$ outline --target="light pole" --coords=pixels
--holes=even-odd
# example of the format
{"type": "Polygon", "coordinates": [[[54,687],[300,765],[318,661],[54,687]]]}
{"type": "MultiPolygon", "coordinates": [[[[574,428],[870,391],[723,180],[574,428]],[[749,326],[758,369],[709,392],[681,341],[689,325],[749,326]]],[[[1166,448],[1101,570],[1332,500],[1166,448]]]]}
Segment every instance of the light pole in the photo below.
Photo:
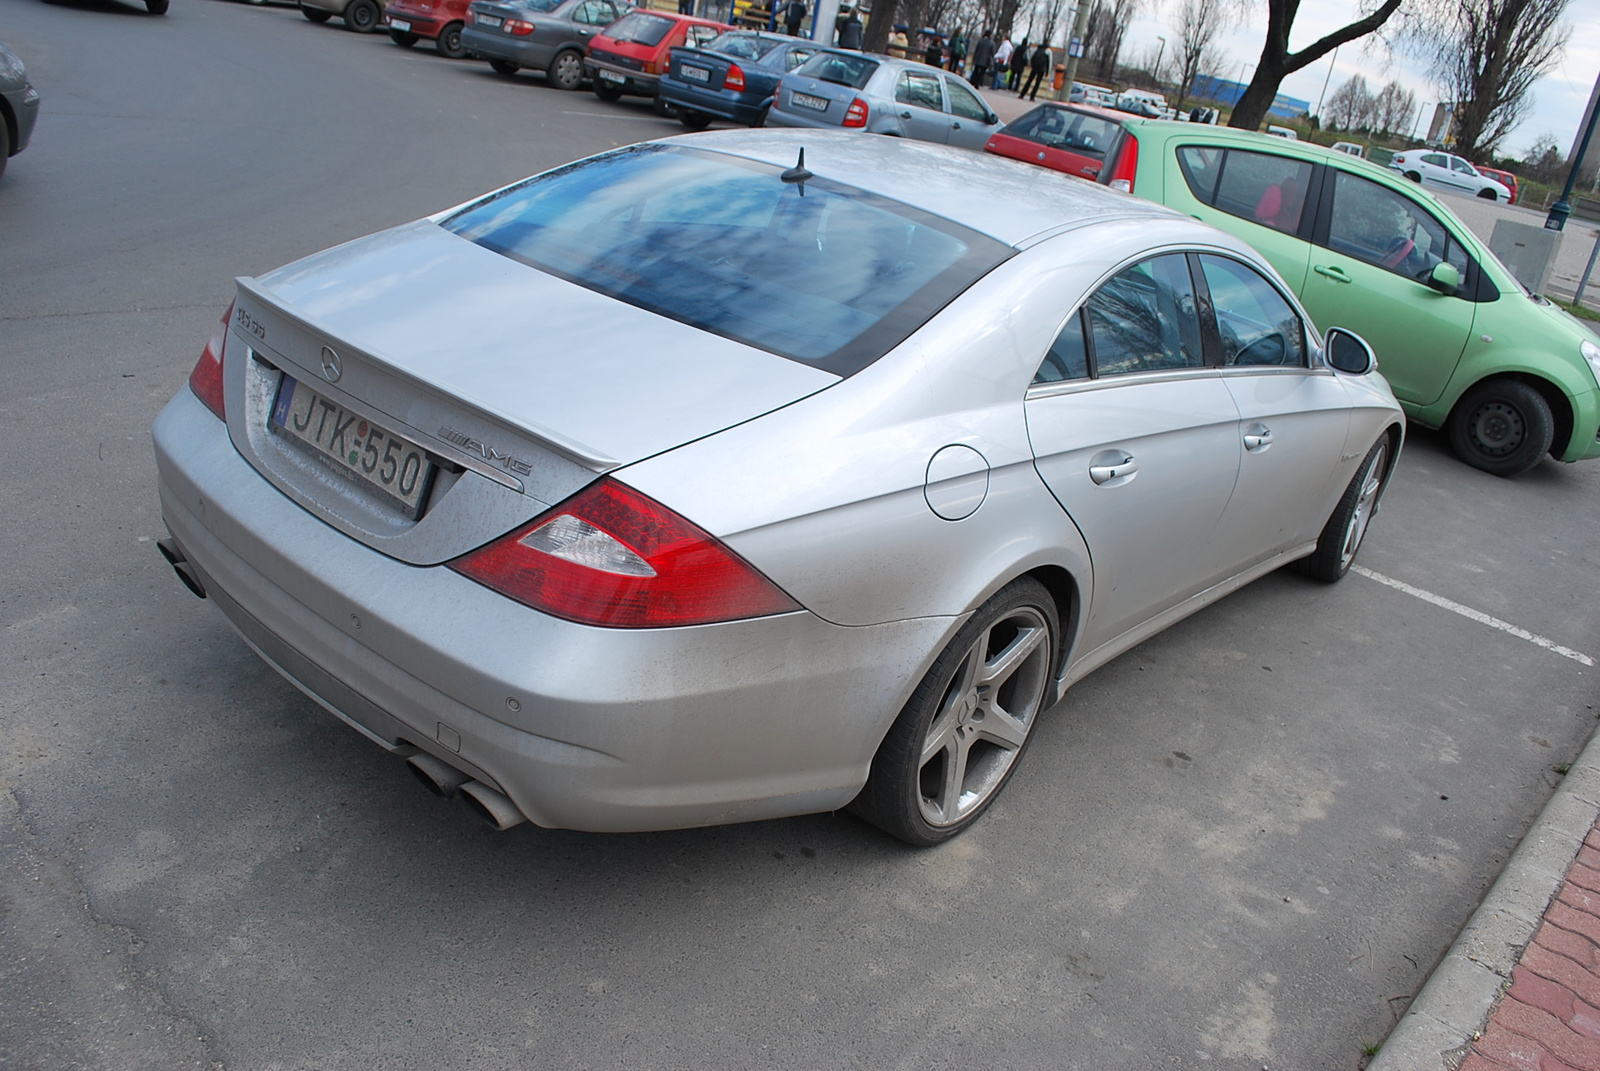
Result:
{"type": "Polygon", "coordinates": [[[1425,113],[1429,102],[1422,102],[1419,108],[1413,132],[1413,140],[1417,140],[1419,136],[1420,123],[1425,113]]]}
{"type": "Polygon", "coordinates": [[[1160,42],[1160,46],[1152,75],[1158,91],[1161,89],[1161,80],[1160,76],[1161,64],[1167,40],[1164,36],[1157,36],[1160,42]]]}
{"type": "Polygon", "coordinates": [[[1567,179],[1560,197],[1550,208],[1544,229],[1562,231],[1572,209],[1570,199],[1577,177],[1596,127],[1596,120],[1600,118],[1600,107],[1595,107],[1590,110],[1587,124],[1579,145],[1574,155],[1567,179]]]}
{"type": "Polygon", "coordinates": [[[1336,64],[1339,45],[1333,51],[1329,70],[1325,80],[1324,86],[1316,107],[1316,113],[1320,125],[1321,119],[1321,112],[1322,106],[1333,71],[1336,64]]]}

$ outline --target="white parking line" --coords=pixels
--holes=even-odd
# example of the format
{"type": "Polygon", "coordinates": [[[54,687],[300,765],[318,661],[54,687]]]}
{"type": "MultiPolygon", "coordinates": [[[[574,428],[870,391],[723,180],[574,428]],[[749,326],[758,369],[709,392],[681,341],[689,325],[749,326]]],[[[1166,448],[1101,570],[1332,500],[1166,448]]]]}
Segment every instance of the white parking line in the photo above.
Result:
{"type": "Polygon", "coordinates": [[[1595,666],[1595,660],[1591,657],[1504,621],[1432,593],[1357,565],[1353,565],[1350,570],[1365,577],[1482,624],[1492,627],[1590,667],[1595,666]]]}

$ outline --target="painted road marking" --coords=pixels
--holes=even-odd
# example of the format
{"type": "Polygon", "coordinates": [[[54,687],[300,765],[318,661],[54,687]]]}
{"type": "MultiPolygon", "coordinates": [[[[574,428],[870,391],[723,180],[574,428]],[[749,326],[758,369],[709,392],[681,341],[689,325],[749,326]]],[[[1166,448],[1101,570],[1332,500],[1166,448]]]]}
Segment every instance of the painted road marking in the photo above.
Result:
{"type": "Polygon", "coordinates": [[[1595,660],[1591,657],[1504,621],[1425,590],[1375,572],[1364,567],[1352,565],[1351,570],[1365,577],[1482,624],[1492,627],[1590,667],[1595,666],[1595,660]]]}

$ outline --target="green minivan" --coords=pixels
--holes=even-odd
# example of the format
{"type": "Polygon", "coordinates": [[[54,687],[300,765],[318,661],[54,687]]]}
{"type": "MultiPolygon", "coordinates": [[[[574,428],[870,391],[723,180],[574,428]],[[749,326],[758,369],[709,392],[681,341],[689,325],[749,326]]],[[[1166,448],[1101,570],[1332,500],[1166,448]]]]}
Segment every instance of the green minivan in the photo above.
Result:
{"type": "Polygon", "coordinates": [[[1402,177],[1356,158],[1308,144],[1212,126],[1130,118],[1098,181],[1185,212],[1245,240],[1270,260],[1323,331],[1336,323],[1360,333],[1377,353],[1382,371],[1412,422],[1446,430],[1455,453],[1470,465],[1500,476],[1517,476],[1535,467],[1546,454],[1567,462],[1600,457],[1600,339],[1572,315],[1524,288],[1478,238],[1434,196],[1402,177]]]}

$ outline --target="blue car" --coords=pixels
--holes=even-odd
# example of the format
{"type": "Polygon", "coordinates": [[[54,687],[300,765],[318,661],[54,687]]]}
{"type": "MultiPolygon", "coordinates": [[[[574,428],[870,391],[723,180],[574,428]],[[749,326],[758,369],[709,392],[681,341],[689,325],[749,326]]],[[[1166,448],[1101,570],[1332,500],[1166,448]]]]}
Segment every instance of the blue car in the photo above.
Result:
{"type": "Polygon", "coordinates": [[[808,40],[751,31],[735,31],[722,34],[701,48],[672,48],[668,72],[662,75],[659,85],[659,99],[674,106],[681,123],[690,130],[701,130],[717,118],[752,127],[762,126],[780,78],[820,50],[820,46],[808,40]]]}

